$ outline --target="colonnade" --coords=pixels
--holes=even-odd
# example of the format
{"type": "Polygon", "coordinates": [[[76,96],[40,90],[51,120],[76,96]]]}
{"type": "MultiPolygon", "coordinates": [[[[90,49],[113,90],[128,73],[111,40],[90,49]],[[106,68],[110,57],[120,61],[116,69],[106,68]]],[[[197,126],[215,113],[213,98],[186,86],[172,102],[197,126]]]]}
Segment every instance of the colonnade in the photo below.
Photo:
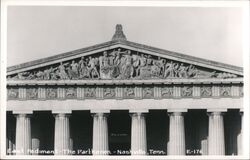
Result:
{"type": "MultiPolygon", "coordinates": [[[[178,112],[169,112],[169,141],[167,145],[167,155],[186,155],[185,140],[185,129],[184,116],[185,112],[178,112]]],[[[208,115],[209,119],[208,132],[208,155],[225,155],[225,142],[223,112],[215,111],[217,112],[209,112],[208,115]]],[[[71,141],[70,132],[70,122],[69,124],[70,113],[58,113],[54,115],[55,119],[54,140],[54,155],[71,155],[70,150],[73,149],[71,141]]],[[[146,122],[146,112],[130,112],[131,120],[131,155],[147,155],[147,145],[146,122]]],[[[93,121],[93,137],[92,144],[93,142],[92,155],[109,155],[108,116],[109,113],[99,112],[97,113],[92,113],[93,121]]],[[[28,149],[31,149],[31,135],[30,114],[21,113],[16,115],[16,150],[22,151],[15,154],[27,155],[29,154],[28,149]]],[[[238,147],[238,153],[241,154],[241,140],[239,140],[238,147]]],[[[238,139],[241,139],[241,133],[238,137],[238,139]]]]}

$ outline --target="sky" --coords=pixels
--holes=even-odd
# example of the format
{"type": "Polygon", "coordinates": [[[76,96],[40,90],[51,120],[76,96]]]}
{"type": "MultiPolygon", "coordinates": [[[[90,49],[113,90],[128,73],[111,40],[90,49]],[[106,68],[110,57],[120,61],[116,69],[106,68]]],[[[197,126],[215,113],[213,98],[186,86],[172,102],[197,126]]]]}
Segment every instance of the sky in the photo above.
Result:
{"type": "Polygon", "coordinates": [[[163,49],[207,59],[242,67],[243,66],[242,45],[242,31],[241,8],[201,7],[113,7],[67,6],[8,6],[7,39],[7,66],[11,66],[30,61],[39,59],[82,48],[105,42],[110,41],[114,33],[116,24],[122,24],[127,40],[163,49]]]}

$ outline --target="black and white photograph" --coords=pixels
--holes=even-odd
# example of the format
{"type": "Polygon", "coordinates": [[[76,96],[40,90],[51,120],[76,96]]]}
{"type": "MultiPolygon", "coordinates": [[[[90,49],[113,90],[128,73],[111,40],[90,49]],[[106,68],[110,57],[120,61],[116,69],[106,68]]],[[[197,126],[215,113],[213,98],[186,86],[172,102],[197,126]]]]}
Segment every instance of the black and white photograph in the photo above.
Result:
{"type": "Polygon", "coordinates": [[[94,2],[84,1],[52,1],[52,3],[39,1],[12,1],[4,0],[2,4],[1,31],[1,74],[1,159],[114,159],[156,159],[249,159],[249,87],[249,48],[249,40],[246,36],[249,31],[249,18],[249,1],[220,1],[219,3],[210,1],[169,1],[148,2],[136,1],[122,3],[105,1],[94,2]]]}

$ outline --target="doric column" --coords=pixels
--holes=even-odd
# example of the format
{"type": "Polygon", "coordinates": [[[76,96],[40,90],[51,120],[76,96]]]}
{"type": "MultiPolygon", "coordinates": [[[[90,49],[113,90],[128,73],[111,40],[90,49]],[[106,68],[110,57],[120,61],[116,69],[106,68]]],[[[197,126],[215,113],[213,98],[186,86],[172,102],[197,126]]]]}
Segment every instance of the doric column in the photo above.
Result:
{"type": "Polygon", "coordinates": [[[70,128],[69,119],[70,115],[65,113],[59,113],[55,115],[55,126],[54,147],[55,155],[68,155],[71,153],[70,146],[70,128]]]}
{"type": "Polygon", "coordinates": [[[224,124],[222,112],[211,112],[209,115],[209,129],[208,146],[208,154],[211,155],[225,155],[225,151],[224,128],[224,124]]]}
{"type": "Polygon", "coordinates": [[[30,115],[21,113],[16,115],[16,155],[28,155],[30,154],[31,144],[31,130],[30,115]]]}
{"type": "Polygon", "coordinates": [[[107,155],[109,154],[108,139],[108,130],[107,113],[94,113],[93,116],[93,145],[92,154],[95,155],[107,155]]]}
{"type": "Polygon", "coordinates": [[[184,121],[184,117],[182,112],[173,112],[169,114],[169,134],[168,154],[169,155],[185,155],[185,134],[184,121]]]}
{"type": "Polygon", "coordinates": [[[240,123],[241,127],[240,132],[237,137],[237,155],[242,155],[243,153],[242,137],[243,123],[243,112],[238,113],[240,114],[241,118],[240,123]]]}
{"type": "Polygon", "coordinates": [[[147,153],[147,147],[146,130],[146,121],[145,114],[143,113],[137,112],[139,113],[133,113],[131,114],[132,122],[131,139],[131,155],[146,155],[147,153]]]}

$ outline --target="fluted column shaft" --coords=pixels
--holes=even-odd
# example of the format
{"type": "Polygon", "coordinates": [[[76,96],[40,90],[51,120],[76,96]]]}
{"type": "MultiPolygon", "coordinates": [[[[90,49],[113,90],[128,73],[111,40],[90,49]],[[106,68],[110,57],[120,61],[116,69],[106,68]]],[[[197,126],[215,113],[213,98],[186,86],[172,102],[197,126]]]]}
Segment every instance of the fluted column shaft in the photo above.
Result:
{"type": "Polygon", "coordinates": [[[92,151],[93,155],[107,155],[109,154],[108,139],[108,130],[107,117],[108,115],[104,113],[95,113],[93,116],[93,149],[92,151]]]}
{"type": "Polygon", "coordinates": [[[168,155],[185,155],[185,134],[184,121],[184,117],[182,112],[174,112],[169,114],[170,118],[169,126],[170,124],[169,133],[169,140],[168,151],[168,155]]]}
{"type": "Polygon", "coordinates": [[[26,114],[18,114],[16,117],[16,152],[17,150],[16,155],[28,155],[31,148],[31,129],[30,116],[26,114]]]}
{"type": "Polygon", "coordinates": [[[225,155],[225,148],[224,131],[224,125],[223,116],[221,112],[213,112],[209,114],[209,130],[208,147],[208,154],[211,155],[225,155]]]}
{"type": "Polygon", "coordinates": [[[70,153],[70,129],[69,118],[69,114],[61,113],[55,115],[55,134],[54,145],[55,155],[69,155],[70,153]]]}
{"type": "Polygon", "coordinates": [[[132,122],[131,139],[131,155],[146,155],[147,153],[147,147],[146,130],[146,121],[145,114],[143,113],[133,113],[131,114],[132,122]]]}

